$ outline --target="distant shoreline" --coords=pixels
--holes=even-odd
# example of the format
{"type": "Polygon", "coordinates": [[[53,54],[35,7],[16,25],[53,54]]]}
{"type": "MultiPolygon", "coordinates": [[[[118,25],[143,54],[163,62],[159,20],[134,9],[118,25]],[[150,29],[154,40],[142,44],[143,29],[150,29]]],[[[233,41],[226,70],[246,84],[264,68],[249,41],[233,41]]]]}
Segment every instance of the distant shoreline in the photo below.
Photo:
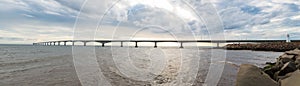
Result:
{"type": "Polygon", "coordinates": [[[0,46],[32,46],[32,44],[0,44],[0,46]]]}

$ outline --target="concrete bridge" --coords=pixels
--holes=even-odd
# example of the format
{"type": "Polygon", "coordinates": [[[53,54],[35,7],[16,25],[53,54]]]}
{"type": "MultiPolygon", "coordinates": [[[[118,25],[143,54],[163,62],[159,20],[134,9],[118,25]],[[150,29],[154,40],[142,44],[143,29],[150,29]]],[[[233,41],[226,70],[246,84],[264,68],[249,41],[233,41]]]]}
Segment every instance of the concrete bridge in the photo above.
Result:
{"type": "MultiPolygon", "coordinates": [[[[138,47],[138,43],[141,42],[150,42],[154,43],[154,48],[157,48],[157,43],[162,42],[171,42],[180,43],[180,48],[183,48],[183,43],[194,43],[192,42],[201,43],[216,43],[218,48],[220,43],[224,43],[243,42],[252,42],[256,43],[269,42],[286,42],[286,40],[63,40],[59,41],[53,41],[43,42],[33,43],[33,45],[39,45],[50,46],[54,45],[61,46],[66,46],[68,41],[72,43],[72,46],[74,46],[74,43],[77,42],[82,42],[84,47],[89,42],[97,42],[102,44],[102,48],[103,46],[104,48],[106,43],[115,42],[120,42],[122,48],[124,42],[134,42],[136,48],[138,47]],[[61,44],[62,43],[64,44],[61,44]]],[[[300,42],[300,40],[291,40],[291,42],[300,42]]]]}

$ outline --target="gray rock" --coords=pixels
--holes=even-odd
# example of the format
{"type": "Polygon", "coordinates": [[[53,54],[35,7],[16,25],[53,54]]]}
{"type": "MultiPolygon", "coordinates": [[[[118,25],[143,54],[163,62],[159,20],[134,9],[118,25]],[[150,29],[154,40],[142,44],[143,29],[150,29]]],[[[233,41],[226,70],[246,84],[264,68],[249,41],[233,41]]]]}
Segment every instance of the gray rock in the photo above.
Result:
{"type": "Polygon", "coordinates": [[[277,76],[278,80],[282,80],[287,78],[291,76],[293,72],[292,72],[290,73],[289,73],[283,76],[278,76],[278,78],[277,76]]]}
{"type": "Polygon", "coordinates": [[[276,72],[274,75],[274,79],[275,81],[279,81],[288,77],[291,76],[291,73],[288,73],[283,76],[278,76],[278,75],[280,71],[276,72]]]}
{"type": "Polygon", "coordinates": [[[295,55],[290,55],[286,53],[282,55],[278,58],[283,59],[283,58],[294,59],[295,57],[295,55]]]}
{"type": "Polygon", "coordinates": [[[300,56],[296,56],[295,61],[296,64],[300,64],[300,56]]]}
{"type": "Polygon", "coordinates": [[[287,58],[280,58],[280,60],[279,61],[284,64],[291,61],[295,61],[293,59],[287,58]]]}
{"type": "Polygon", "coordinates": [[[281,61],[277,61],[275,65],[276,66],[274,66],[271,68],[277,71],[279,71],[284,65],[285,64],[281,61]]]}
{"type": "Polygon", "coordinates": [[[297,70],[296,65],[295,63],[291,61],[292,62],[289,62],[285,64],[284,65],[281,69],[278,74],[278,76],[284,76],[286,74],[294,71],[297,70]]]}
{"type": "Polygon", "coordinates": [[[271,65],[275,65],[277,63],[271,62],[266,62],[266,64],[271,65]]]}
{"type": "Polygon", "coordinates": [[[279,80],[278,73],[279,75],[279,71],[278,71],[274,73],[273,78],[276,82],[277,81],[279,80]]]}
{"type": "Polygon", "coordinates": [[[290,55],[300,55],[300,50],[299,49],[295,49],[293,50],[284,52],[287,54],[290,55]]]}
{"type": "Polygon", "coordinates": [[[242,64],[240,67],[239,71],[238,72],[236,86],[278,86],[278,83],[273,80],[266,74],[257,67],[253,65],[247,64],[242,64]]]}
{"type": "Polygon", "coordinates": [[[294,72],[293,72],[290,77],[280,80],[280,82],[281,86],[299,86],[300,84],[300,71],[298,70],[294,72]]]}

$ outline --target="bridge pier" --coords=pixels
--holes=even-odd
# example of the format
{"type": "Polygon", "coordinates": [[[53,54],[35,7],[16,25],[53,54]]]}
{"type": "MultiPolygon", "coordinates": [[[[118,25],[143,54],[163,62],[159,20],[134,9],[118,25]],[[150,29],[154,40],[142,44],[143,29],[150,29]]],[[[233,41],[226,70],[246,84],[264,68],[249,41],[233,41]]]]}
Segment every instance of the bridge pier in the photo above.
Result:
{"type": "Polygon", "coordinates": [[[83,42],[84,44],[85,47],[87,42],[83,42]]]}
{"type": "Polygon", "coordinates": [[[135,42],[135,48],[138,48],[138,44],[137,43],[139,42],[135,42]]]}
{"type": "Polygon", "coordinates": [[[183,42],[180,42],[180,48],[183,48],[183,42]]]}
{"type": "Polygon", "coordinates": [[[52,42],[50,42],[50,47],[52,44],[52,42]]]}
{"type": "Polygon", "coordinates": [[[102,47],[105,47],[105,43],[103,41],[102,43],[102,47]]]}
{"type": "Polygon", "coordinates": [[[64,43],[64,46],[66,46],[66,40],[64,43]]]}
{"type": "Polygon", "coordinates": [[[58,42],[58,46],[60,46],[60,42],[58,42]]]}
{"type": "Polygon", "coordinates": [[[221,47],[218,45],[221,43],[217,42],[217,48],[221,47]]]}
{"type": "Polygon", "coordinates": [[[72,46],[76,45],[75,44],[74,40],[73,42],[72,40],[72,46]]]}
{"type": "Polygon", "coordinates": [[[156,44],[154,44],[154,48],[157,48],[157,42],[153,42],[156,44]]]}
{"type": "Polygon", "coordinates": [[[123,47],[123,42],[121,40],[121,47],[123,47]]]}

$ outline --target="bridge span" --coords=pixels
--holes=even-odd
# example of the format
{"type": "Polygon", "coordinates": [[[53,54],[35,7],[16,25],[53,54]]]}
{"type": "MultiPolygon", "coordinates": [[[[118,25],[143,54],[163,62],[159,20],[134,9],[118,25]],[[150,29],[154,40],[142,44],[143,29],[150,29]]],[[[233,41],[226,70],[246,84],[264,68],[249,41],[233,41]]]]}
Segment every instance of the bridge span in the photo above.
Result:
{"type": "MultiPolygon", "coordinates": [[[[102,48],[103,46],[104,48],[106,43],[115,42],[120,42],[120,46],[123,47],[123,42],[134,42],[136,48],[138,47],[138,43],[141,42],[153,42],[154,44],[154,48],[157,48],[157,43],[160,42],[171,42],[180,43],[180,48],[183,48],[183,43],[189,43],[193,42],[200,43],[216,43],[218,48],[220,43],[224,43],[245,42],[263,43],[268,42],[286,42],[286,40],[61,40],[59,41],[51,41],[43,42],[33,43],[33,45],[41,45],[48,46],[55,45],[59,46],[64,45],[62,46],[67,46],[67,42],[71,42],[73,47],[75,44],[75,42],[82,42],[84,47],[89,42],[97,42],[102,44],[102,48]],[[64,44],[61,44],[62,43],[64,44]]],[[[291,40],[291,42],[300,42],[300,40],[291,40]]]]}

